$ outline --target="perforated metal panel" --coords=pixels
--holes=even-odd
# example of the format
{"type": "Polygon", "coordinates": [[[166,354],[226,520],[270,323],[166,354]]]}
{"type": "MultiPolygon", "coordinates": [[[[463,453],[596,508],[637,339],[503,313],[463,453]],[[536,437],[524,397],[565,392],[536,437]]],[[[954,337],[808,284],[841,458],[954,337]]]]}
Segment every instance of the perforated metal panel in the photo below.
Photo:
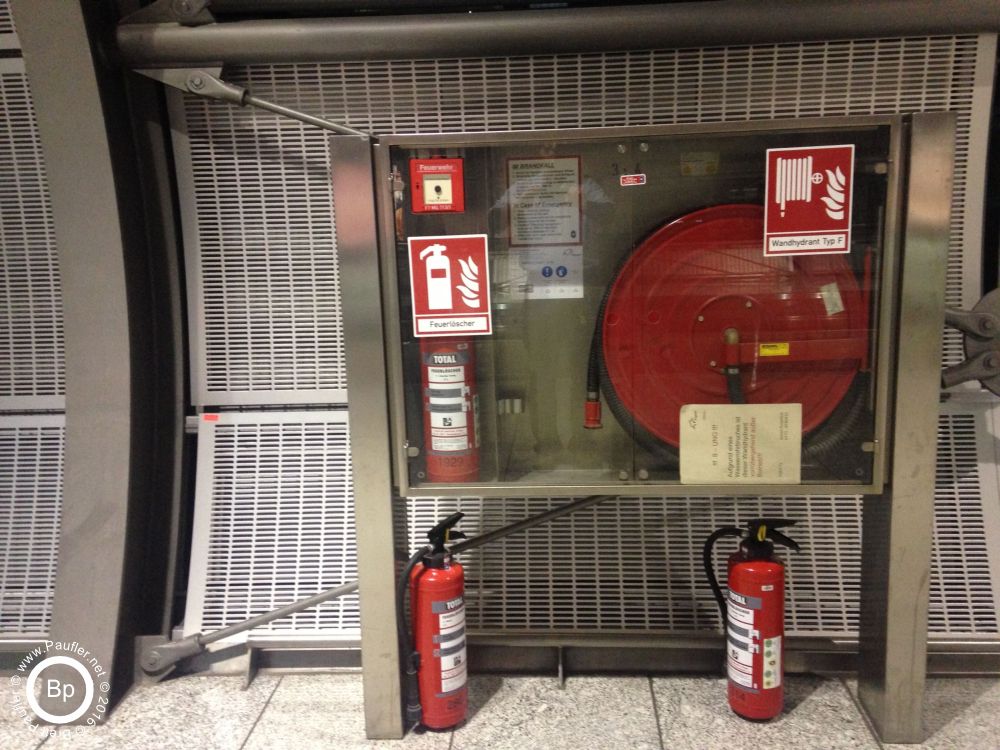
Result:
{"type": "Polygon", "coordinates": [[[9,0],[0,0],[0,49],[14,49],[19,48],[14,21],[10,5],[9,0]]]}
{"type": "Polygon", "coordinates": [[[62,488],[64,441],[64,418],[60,415],[38,415],[34,416],[0,416],[0,642],[9,637],[38,636],[46,634],[49,626],[55,580],[62,488]]]}
{"type": "MultiPolygon", "coordinates": [[[[185,623],[186,633],[217,629],[357,578],[352,484],[346,412],[230,413],[204,416],[200,424],[196,505],[191,580],[185,623]]],[[[354,594],[258,628],[252,634],[313,635],[331,638],[359,636],[358,599],[354,594]]]]}
{"type": "Polygon", "coordinates": [[[62,409],[64,402],[64,350],[61,296],[54,228],[42,152],[27,78],[20,59],[0,60],[0,409],[62,409]]]}
{"type": "MultiPolygon", "coordinates": [[[[847,638],[857,635],[860,585],[862,500],[858,497],[735,498],[615,499],[465,555],[469,625],[476,630],[494,632],[641,632],[664,633],[720,629],[719,615],[701,565],[701,544],[713,529],[762,515],[794,518],[799,524],[788,533],[803,545],[801,553],[784,555],[789,564],[787,627],[790,634],[847,638]]],[[[998,544],[989,542],[1000,532],[1000,501],[998,497],[988,410],[980,405],[946,412],[940,417],[929,632],[934,635],[997,635],[997,605],[990,572],[1000,563],[998,544]]],[[[461,526],[469,536],[496,528],[567,502],[559,498],[511,499],[501,501],[472,499],[410,502],[408,523],[411,548],[422,543],[425,530],[456,509],[467,514],[461,526]]],[[[717,570],[723,571],[725,558],[736,546],[731,542],[720,542],[716,557],[717,570]]]]}
{"type": "MultiPolygon", "coordinates": [[[[788,630],[800,633],[842,635],[857,629],[860,552],[860,501],[856,498],[786,498],[735,501],[729,498],[620,498],[465,555],[470,626],[485,631],[680,632],[718,628],[719,616],[701,565],[701,543],[715,528],[764,514],[799,518],[801,527],[790,532],[803,546],[803,552],[790,558],[788,630]]],[[[563,499],[505,499],[502,503],[471,500],[410,504],[413,545],[419,543],[420,531],[455,508],[468,514],[461,526],[470,535],[501,526],[561,504],[563,499]]],[[[720,571],[734,544],[722,542],[715,558],[720,571]]]]}
{"type": "MultiPolygon", "coordinates": [[[[978,234],[981,217],[965,211],[971,143],[985,144],[985,122],[971,119],[976,94],[978,38],[964,37],[819,42],[745,47],[501,58],[254,66],[228,69],[225,76],[267,98],[372,132],[440,132],[637,125],[948,110],[958,113],[958,144],[948,286],[950,304],[973,303],[978,291],[979,257],[970,235],[978,234]]],[[[192,302],[193,384],[198,404],[332,402],[343,398],[344,378],[326,133],[293,121],[186,96],[174,115],[188,257],[189,296],[192,302]]],[[[949,332],[946,359],[960,358],[960,340],[949,332]]],[[[981,159],[972,165],[981,181],[981,159]]]]}
{"type": "Polygon", "coordinates": [[[242,111],[221,104],[211,109],[191,110],[175,137],[179,172],[187,201],[183,216],[185,224],[192,363],[192,392],[197,405],[334,403],[347,401],[338,268],[325,140],[281,121],[255,123],[242,111]]]}
{"type": "Polygon", "coordinates": [[[997,409],[989,405],[945,404],[939,421],[937,475],[935,494],[935,529],[929,614],[929,628],[933,633],[998,634],[997,595],[994,582],[1000,582],[1000,493],[998,486],[995,432],[991,426],[997,409]]]}

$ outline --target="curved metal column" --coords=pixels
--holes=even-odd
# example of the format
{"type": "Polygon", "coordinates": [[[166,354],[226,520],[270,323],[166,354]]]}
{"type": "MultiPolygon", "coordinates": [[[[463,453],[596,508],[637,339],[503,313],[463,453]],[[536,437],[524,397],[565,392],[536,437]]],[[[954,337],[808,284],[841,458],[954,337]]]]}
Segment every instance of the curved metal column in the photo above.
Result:
{"type": "MultiPolygon", "coordinates": [[[[125,259],[110,151],[98,83],[80,4],[63,0],[14,0],[14,9],[35,105],[48,176],[59,254],[65,314],[66,366],[66,448],[63,503],[57,576],[50,639],[62,642],[78,641],[108,672],[120,675],[129,665],[115,663],[125,565],[125,543],[132,449],[132,385],[125,259]]],[[[111,694],[127,686],[120,677],[111,694]]]]}

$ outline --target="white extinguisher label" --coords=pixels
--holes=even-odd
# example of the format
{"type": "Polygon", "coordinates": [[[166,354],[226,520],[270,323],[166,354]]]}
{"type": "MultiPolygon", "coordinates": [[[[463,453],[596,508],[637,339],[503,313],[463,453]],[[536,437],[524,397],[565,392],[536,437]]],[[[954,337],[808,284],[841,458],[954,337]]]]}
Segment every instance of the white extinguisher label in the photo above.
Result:
{"type": "Polygon", "coordinates": [[[728,612],[728,616],[731,621],[749,626],[754,625],[754,611],[743,607],[736,604],[730,600],[727,608],[728,612]]]}
{"type": "Polygon", "coordinates": [[[431,450],[438,452],[462,452],[470,449],[468,428],[469,424],[468,413],[469,406],[465,381],[465,375],[467,356],[461,353],[437,355],[463,363],[459,366],[428,366],[428,407],[430,414],[430,426],[431,450]]]}
{"type": "Polygon", "coordinates": [[[440,659],[441,681],[441,691],[437,697],[441,697],[462,688],[467,683],[467,668],[465,626],[465,612],[464,601],[461,597],[447,602],[433,602],[432,611],[438,613],[438,635],[434,637],[435,643],[434,656],[440,659]]]}
{"type": "Polygon", "coordinates": [[[735,684],[744,688],[755,690],[759,687],[753,680],[753,669],[754,655],[759,653],[761,648],[759,630],[755,628],[756,612],[761,606],[760,598],[746,596],[730,590],[728,597],[726,626],[727,646],[727,671],[729,679],[735,684]]]}
{"type": "Polygon", "coordinates": [[[444,367],[428,367],[428,379],[432,387],[435,384],[464,384],[464,366],[444,367]]]}
{"type": "Polygon", "coordinates": [[[728,666],[728,678],[738,685],[748,688],[753,688],[752,673],[741,671],[730,662],[728,666]]]}

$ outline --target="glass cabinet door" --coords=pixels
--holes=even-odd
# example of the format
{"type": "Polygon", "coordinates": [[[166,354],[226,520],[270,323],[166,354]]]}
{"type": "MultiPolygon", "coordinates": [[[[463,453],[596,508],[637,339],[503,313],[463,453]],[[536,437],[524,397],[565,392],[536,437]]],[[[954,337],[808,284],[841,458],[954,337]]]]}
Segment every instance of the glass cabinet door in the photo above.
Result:
{"type": "Polygon", "coordinates": [[[890,126],[685,134],[636,134],[625,137],[507,136],[492,141],[391,146],[396,285],[409,487],[420,488],[532,487],[617,488],[673,485],[786,484],[864,485],[872,482],[878,306],[883,272],[890,126]]]}

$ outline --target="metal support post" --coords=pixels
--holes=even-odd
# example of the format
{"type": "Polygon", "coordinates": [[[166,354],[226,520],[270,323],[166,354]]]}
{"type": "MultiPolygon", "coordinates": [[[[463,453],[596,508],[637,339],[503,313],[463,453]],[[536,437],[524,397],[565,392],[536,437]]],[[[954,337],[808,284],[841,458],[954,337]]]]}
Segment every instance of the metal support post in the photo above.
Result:
{"type": "Polygon", "coordinates": [[[941,337],[948,244],[954,138],[954,117],[946,112],[913,116],[911,132],[903,252],[901,260],[894,415],[889,482],[884,496],[866,498],[863,514],[859,697],[882,740],[894,743],[915,743],[923,740],[922,704],[927,662],[927,618],[934,509],[935,462],[941,358],[941,337]]]}
{"type": "Polygon", "coordinates": [[[366,733],[370,739],[390,739],[403,737],[395,593],[396,568],[393,539],[391,456],[387,437],[389,423],[383,329],[380,305],[381,297],[373,186],[372,153],[368,139],[342,135],[330,139],[331,164],[337,245],[341,276],[355,502],[362,634],[362,654],[366,733]]]}

